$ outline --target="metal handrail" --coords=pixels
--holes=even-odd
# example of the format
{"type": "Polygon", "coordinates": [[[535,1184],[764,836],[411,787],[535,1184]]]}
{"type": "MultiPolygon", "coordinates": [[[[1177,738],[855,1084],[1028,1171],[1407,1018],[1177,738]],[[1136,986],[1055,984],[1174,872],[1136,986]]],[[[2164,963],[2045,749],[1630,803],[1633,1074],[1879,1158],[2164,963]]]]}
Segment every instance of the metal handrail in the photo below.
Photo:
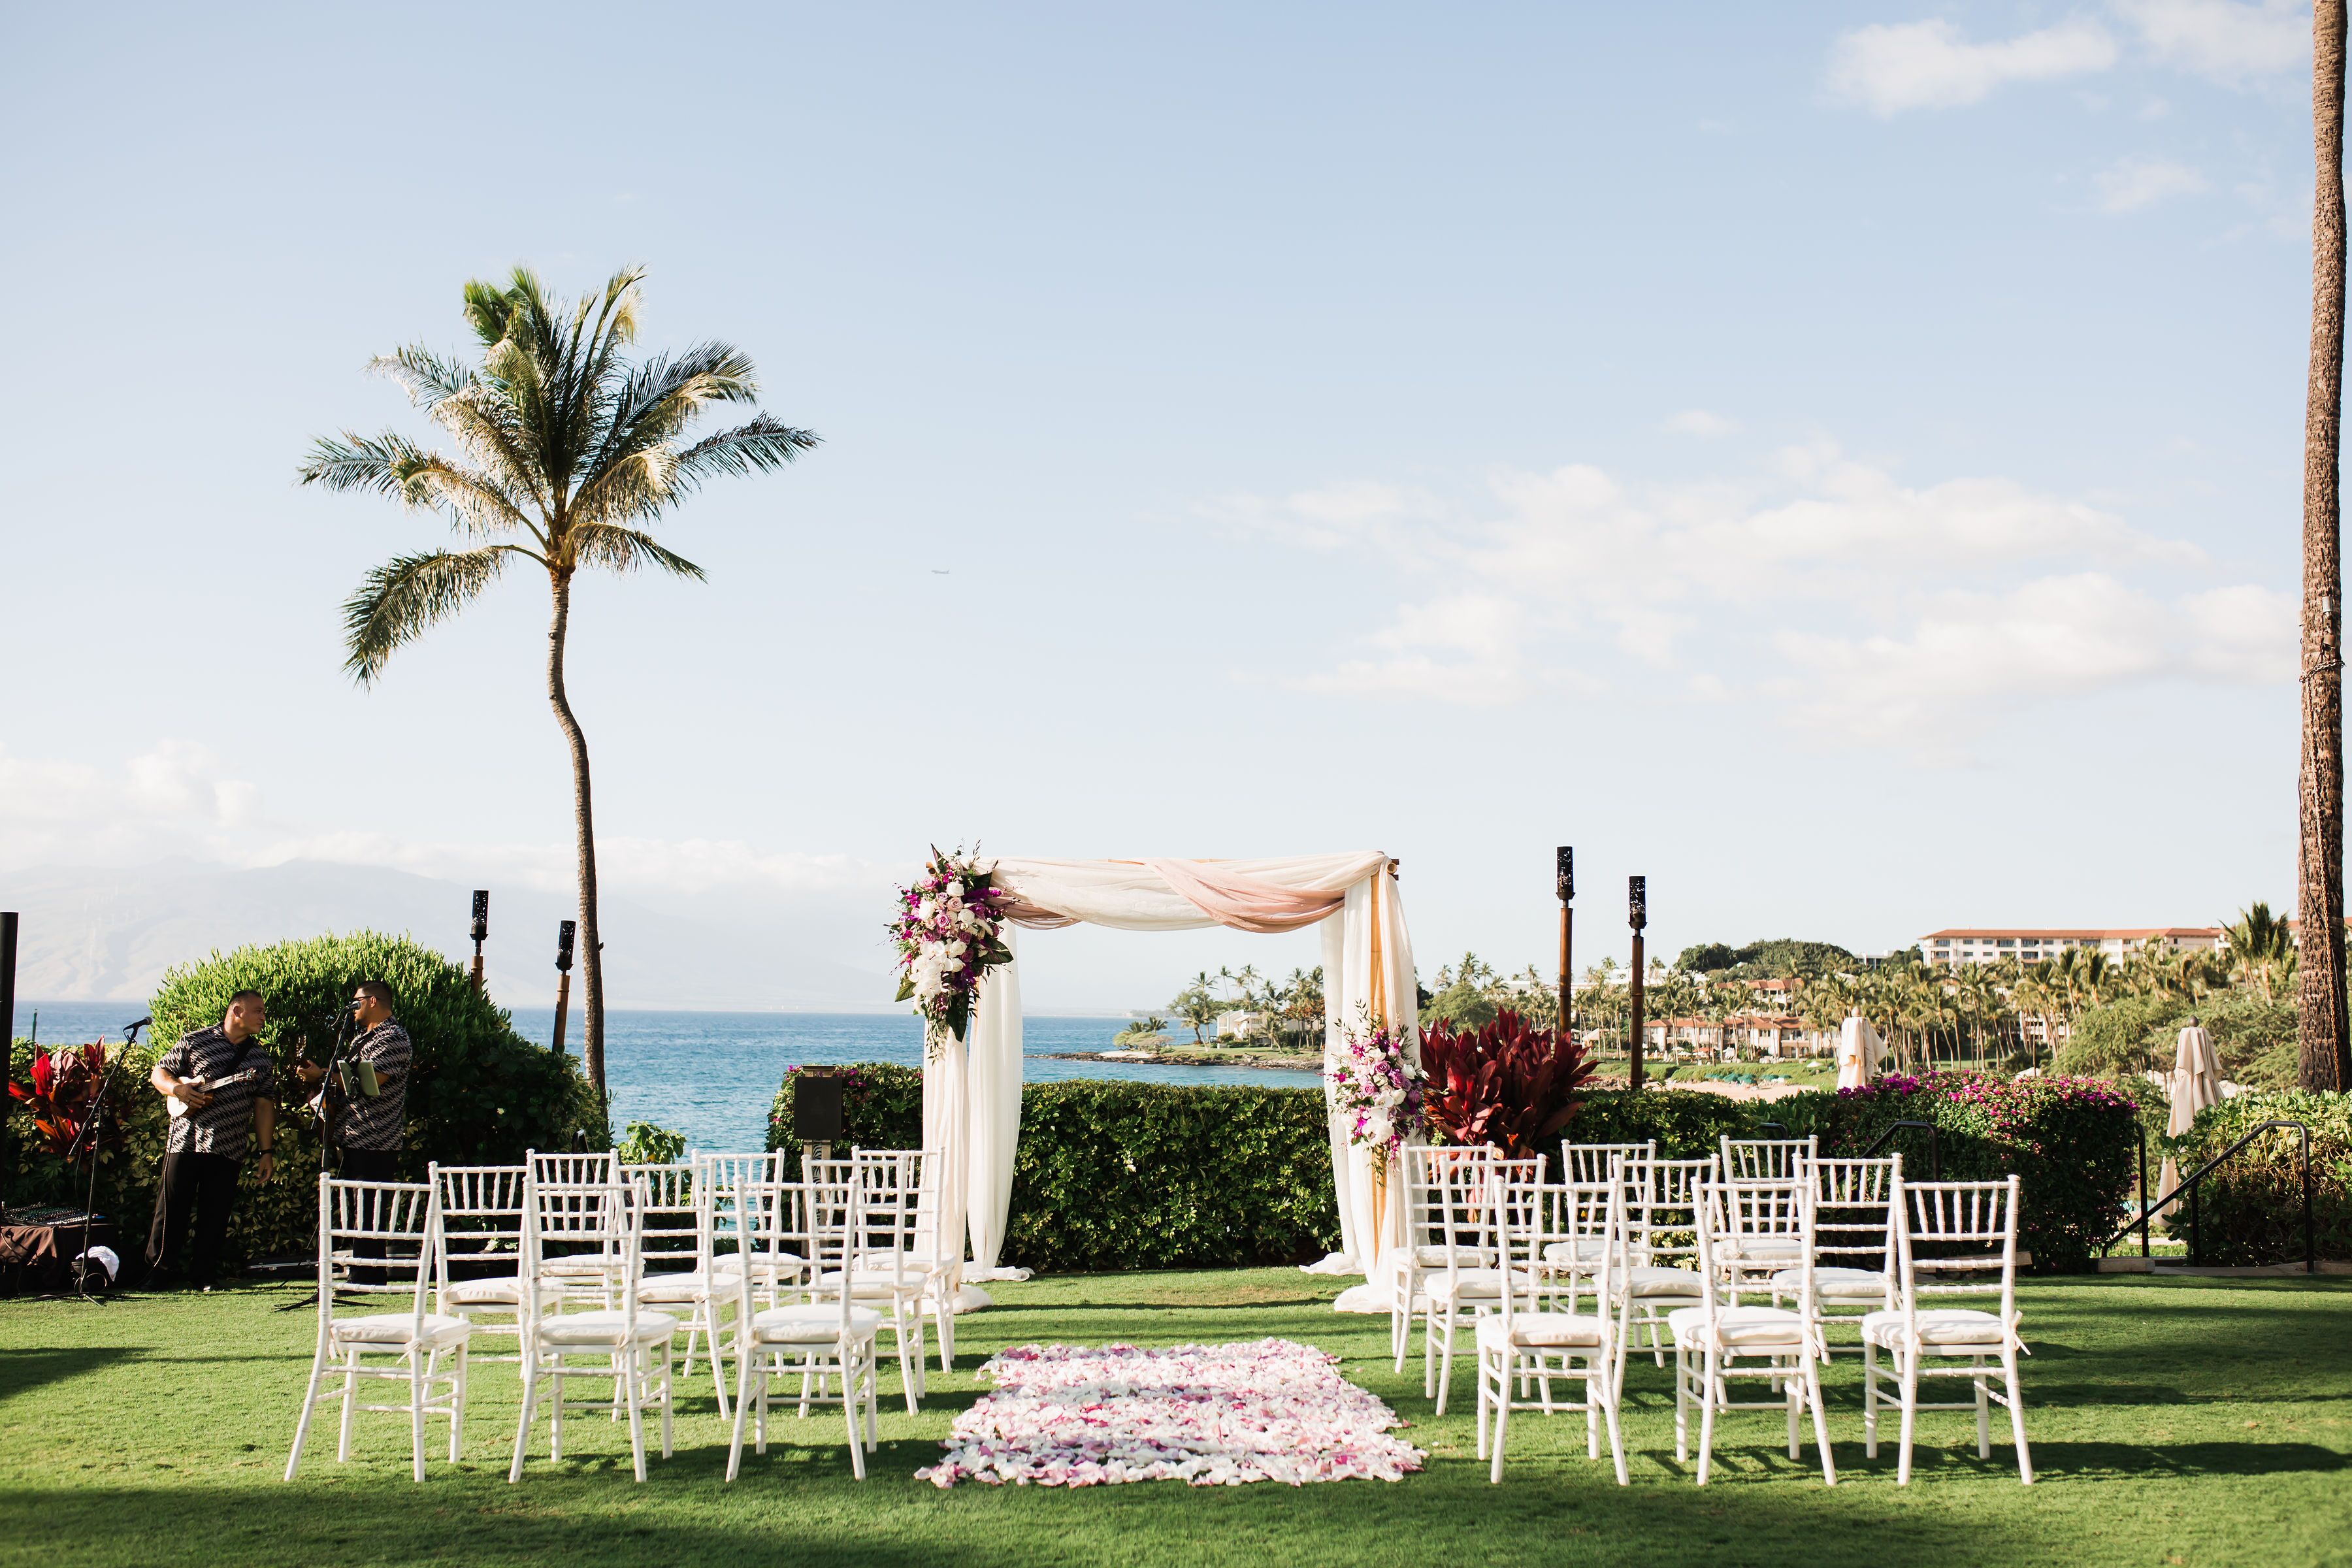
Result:
{"type": "Polygon", "coordinates": [[[1889,1123],[1864,1153],[1863,1158],[1874,1158],[1891,1142],[1897,1132],[1906,1130],[1926,1131],[1929,1143],[1929,1180],[1940,1181],[1940,1152],[1937,1128],[1933,1122],[1918,1120],[1903,1120],[1889,1123]]]}
{"type": "Polygon", "coordinates": [[[2260,1123],[2179,1183],[2173,1192],[2149,1205],[2146,1194],[2146,1130],[2140,1133],[2139,1169],[2142,1213],[2111,1236],[2102,1247],[2103,1253],[2136,1228],[2142,1233],[2142,1257],[2150,1256],[2150,1222],[2159,1213],[2187,1195],[2189,1218],[2189,1264],[2195,1268],[2201,1254],[2200,1184],[2208,1174],[2248,1146],[2267,1131],[2291,1128],[2299,1133],[2303,1205],[2302,1222],[2305,1273],[2316,1273],[2310,1162],[2310,1132],[2301,1121],[2280,1119],[2260,1123]]]}

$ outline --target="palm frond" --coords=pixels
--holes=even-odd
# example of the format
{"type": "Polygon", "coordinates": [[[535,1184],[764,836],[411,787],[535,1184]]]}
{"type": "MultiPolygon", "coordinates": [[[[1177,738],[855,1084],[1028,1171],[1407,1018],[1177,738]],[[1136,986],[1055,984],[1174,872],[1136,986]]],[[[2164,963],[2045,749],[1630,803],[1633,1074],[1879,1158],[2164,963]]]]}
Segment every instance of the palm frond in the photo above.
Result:
{"type": "Polygon", "coordinates": [[[500,574],[509,554],[529,554],[516,546],[497,545],[463,552],[442,551],[398,557],[371,571],[343,607],[347,652],[345,668],[362,686],[370,684],[382,671],[394,650],[421,636],[427,628],[455,615],[500,574]]]}
{"type": "Polygon", "coordinates": [[[420,344],[413,344],[385,355],[379,355],[369,361],[369,369],[395,382],[407,393],[415,405],[428,412],[442,400],[463,396],[478,387],[478,379],[471,366],[437,355],[420,344]]]}
{"type": "Polygon", "coordinates": [[[387,496],[414,510],[439,510],[457,527],[485,537],[521,529],[541,538],[520,497],[493,476],[476,471],[415,445],[395,432],[367,438],[346,432],[341,439],[320,439],[297,474],[303,484],[317,482],[332,490],[365,490],[387,496]]]}
{"type": "Polygon", "coordinates": [[[790,426],[762,413],[742,426],[708,437],[677,455],[668,479],[673,488],[694,489],[710,477],[772,471],[821,444],[822,437],[813,431],[790,426]]]}
{"type": "Polygon", "coordinates": [[[566,536],[576,563],[625,574],[650,564],[681,577],[701,580],[706,576],[701,567],[667,549],[645,532],[609,523],[589,522],[574,524],[566,536]]]}
{"type": "Polygon", "coordinates": [[[346,430],[340,438],[323,437],[315,442],[306,461],[297,469],[299,483],[318,483],[334,491],[368,490],[409,502],[406,489],[408,467],[426,454],[394,431],[369,438],[346,430]]]}

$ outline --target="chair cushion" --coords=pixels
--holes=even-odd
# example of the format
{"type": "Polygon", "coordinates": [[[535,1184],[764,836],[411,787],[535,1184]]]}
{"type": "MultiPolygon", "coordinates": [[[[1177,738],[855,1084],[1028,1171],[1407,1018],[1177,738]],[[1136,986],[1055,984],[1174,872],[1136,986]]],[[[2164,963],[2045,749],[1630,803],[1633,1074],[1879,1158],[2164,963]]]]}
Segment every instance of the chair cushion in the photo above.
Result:
{"type": "MultiPolygon", "coordinates": [[[[858,1295],[883,1294],[908,1294],[920,1292],[930,1277],[921,1269],[902,1268],[897,1270],[861,1268],[856,1271],[852,1283],[854,1292],[858,1295]]],[[[840,1271],[835,1270],[821,1275],[817,1283],[827,1286],[837,1285],[841,1279],[840,1271]]]]}
{"type": "Polygon", "coordinates": [[[1611,1274],[1612,1293],[1628,1294],[1637,1299],[1696,1297],[1704,1293],[1704,1282],[1697,1271],[1660,1265],[1647,1265],[1611,1274]]]}
{"type": "Polygon", "coordinates": [[[1513,1313],[1507,1330],[1499,1313],[1490,1313],[1478,1319],[1475,1340],[1483,1347],[1559,1348],[1599,1346],[1602,1342],[1603,1325],[1598,1317],[1561,1312],[1513,1313]]]}
{"type": "Polygon", "coordinates": [[[1722,1238],[1717,1246],[1726,1256],[1748,1260],[1763,1260],[1798,1258],[1803,1250],[1801,1237],[1791,1236],[1755,1235],[1722,1238]]]}
{"type": "MultiPolygon", "coordinates": [[[[835,1342],[841,1334],[841,1317],[837,1304],[817,1303],[773,1308],[756,1313],[751,1320],[751,1337],[756,1343],[824,1344],[835,1342]]],[[[849,1314],[849,1335],[854,1339],[870,1338],[878,1331],[881,1316],[871,1309],[853,1307],[849,1314]]]]}
{"type": "MultiPolygon", "coordinates": [[[[1717,1332],[1722,1345],[1747,1350],[1768,1346],[1802,1346],[1809,1336],[1803,1318],[1794,1311],[1763,1305],[1719,1308],[1716,1314],[1717,1332]]],[[[1703,1348],[1706,1342],[1706,1315],[1705,1307],[1689,1307],[1674,1310],[1667,1319],[1677,1343],[1693,1348],[1703,1348]]]]}
{"type": "MultiPolygon", "coordinates": [[[[332,1336],[338,1342],[394,1345],[409,1343],[414,1321],[408,1312],[373,1314],[337,1319],[332,1322],[332,1336]]],[[[441,1344],[467,1339],[473,1325],[466,1318],[427,1313],[417,1331],[420,1343],[441,1344]]]]}
{"type": "MultiPolygon", "coordinates": [[[[484,1307],[515,1307],[520,1303],[522,1287],[519,1278],[509,1276],[452,1282],[447,1292],[447,1300],[456,1305],[484,1307]]],[[[542,1306],[561,1300],[564,1290],[562,1285],[542,1279],[537,1285],[538,1299],[542,1306]]]]}
{"type": "Polygon", "coordinates": [[[700,1301],[708,1295],[733,1293],[741,1275],[719,1276],[714,1283],[699,1272],[649,1275],[643,1277],[639,1283],[638,1298],[640,1301],[662,1304],[689,1304],[700,1301]]]}
{"type": "MultiPolygon", "coordinates": [[[[1498,1268],[1462,1269],[1454,1273],[1436,1272],[1424,1277],[1423,1289],[1426,1295],[1434,1301],[1500,1299],[1502,1273],[1498,1268]]],[[[1515,1271],[1512,1277],[1515,1284],[1523,1289],[1531,1288],[1526,1273],[1515,1271]]]]}
{"type": "MultiPolygon", "coordinates": [[[[2000,1320],[1992,1313],[1969,1309],[1939,1309],[1918,1311],[1916,1317],[1921,1343],[1939,1347],[1975,1346],[1999,1347],[2006,1341],[2000,1320]]],[[[1902,1340],[1906,1330],[1902,1312],[1881,1310],[1864,1316],[1861,1326],[1864,1338],[1874,1344],[1891,1347],[1902,1340]]]]}
{"type": "Polygon", "coordinates": [[[1590,1237],[1570,1241],[1550,1243],[1544,1248],[1543,1257],[1547,1262],[1564,1263],[1580,1260],[1590,1261],[1600,1260],[1607,1255],[1608,1244],[1601,1238],[1590,1237]]]}
{"type": "MultiPolygon", "coordinates": [[[[755,1260],[757,1271],[761,1273],[795,1272],[805,1268],[804,1260],[797,1254],[781,1251],[773,1254],[760,1254],[755,1260]]],[[[722,1279],[741,1275],[744,1269],[743,1258],[739,1252],[718,1256],[712,1266],[712,1274],[722,1279]]]]}
{"type": "MultiPolygon", "coordinates": [[[[541,1319],[537,1331],[541,1339],[554,1344],[604,1345],[619,1343],[625,1329],[625,1316],[620,1310],[603,1310],[541,1319]]],[[[674,1336],[679,1326],[678,1319],[668,1312],[641,1310],[636,1313],[635,1341],[638,1343],[659,1342],[674,1336]]]]}
{"type": "MultiPolygon", "coordinates": [[[[1813,1272],[1816,1294],[1822,1300],[1844,1302],[1864,1300],[1883,1301],[1886,1291],[1886,1277],[1877,1271],[1846,1268],[1816,1268],[1813,1272]]],[[[1775,1273],[1769,1281],[1773,1289],[1791,1295],[1801,1289],[1802,1270],[1786,1269],[1775,1273]]]]}

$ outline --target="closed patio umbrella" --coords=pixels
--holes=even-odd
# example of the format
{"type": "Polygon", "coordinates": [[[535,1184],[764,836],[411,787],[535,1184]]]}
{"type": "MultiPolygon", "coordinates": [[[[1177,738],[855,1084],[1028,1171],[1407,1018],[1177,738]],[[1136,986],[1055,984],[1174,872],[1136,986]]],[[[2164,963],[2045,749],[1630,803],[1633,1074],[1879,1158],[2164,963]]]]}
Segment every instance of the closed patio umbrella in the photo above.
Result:
{"type": "MultiPolygon", "coordinates": [[[[2189,1131],[2200,1111],[2221,1100],[2218,1059],[2209,1035],[2193,1017],[2177,1037],[2175,1064],[2167,1082],[2170,1109],[2167,1133],[2176,1139],[2189,1131]]],[[[2181,1178],[2175,1160],[2168,1154],[2160,1173],[2157,1197],[2159,1202],[2178,1188],[2181,1178]]]]}
{"type": "Polygon", "coordinates": [[[1884,1056],[1884,1046],[1873,1026],[1857,1013],[1851,1014],[1842,1024],[1835,1057],[1837,1067],[1836,1087],[1841,1089],[1866,1088],[1874,1078],[1884,1056]]]}

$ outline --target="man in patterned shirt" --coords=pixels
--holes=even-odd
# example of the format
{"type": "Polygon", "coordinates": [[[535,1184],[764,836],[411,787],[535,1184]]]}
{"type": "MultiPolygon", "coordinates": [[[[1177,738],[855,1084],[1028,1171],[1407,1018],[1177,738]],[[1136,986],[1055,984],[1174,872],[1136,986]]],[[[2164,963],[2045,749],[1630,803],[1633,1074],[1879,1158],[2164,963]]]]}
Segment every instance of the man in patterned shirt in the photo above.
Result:
{"type": "Polygon", "coordinates": [[[250,1131],[258,1134],[258,1177],[265,1184],[272,1174],[276,1104],[272,1062],[256,1035],[266,1020],[263,999],[257,992],[242,991],[233,996],[221,1025],[198,1029],[183,1037],[155,1065],[149,1081],[159,1093],[185,1106],[187,1113],[169,1122],[166,1150],[147,1250],[150,1262],[159,1272],[176,1273],[190,1283],[207,1285],[216,1271],[250,1131]]]}
{"type": "MultiPolygon", "coordinates": [[[[405,1098],[414,1056],[413,1043],[394,1016],[393,992],[383,982],[369,980],[356,985],[352,1011],[360,1031],[346,1049],[344,1058],[354,1065],[364,1063],[373,1068],[379,1093],[352,1096],[335,1135],[341,1175],[346,1180],[399,1181],[405,1121],[405,1098]]],[[[324,1077],[324,1068],[304,1062],[295,1068],[307,1085],[316,1086],[324,1077]]]]}

